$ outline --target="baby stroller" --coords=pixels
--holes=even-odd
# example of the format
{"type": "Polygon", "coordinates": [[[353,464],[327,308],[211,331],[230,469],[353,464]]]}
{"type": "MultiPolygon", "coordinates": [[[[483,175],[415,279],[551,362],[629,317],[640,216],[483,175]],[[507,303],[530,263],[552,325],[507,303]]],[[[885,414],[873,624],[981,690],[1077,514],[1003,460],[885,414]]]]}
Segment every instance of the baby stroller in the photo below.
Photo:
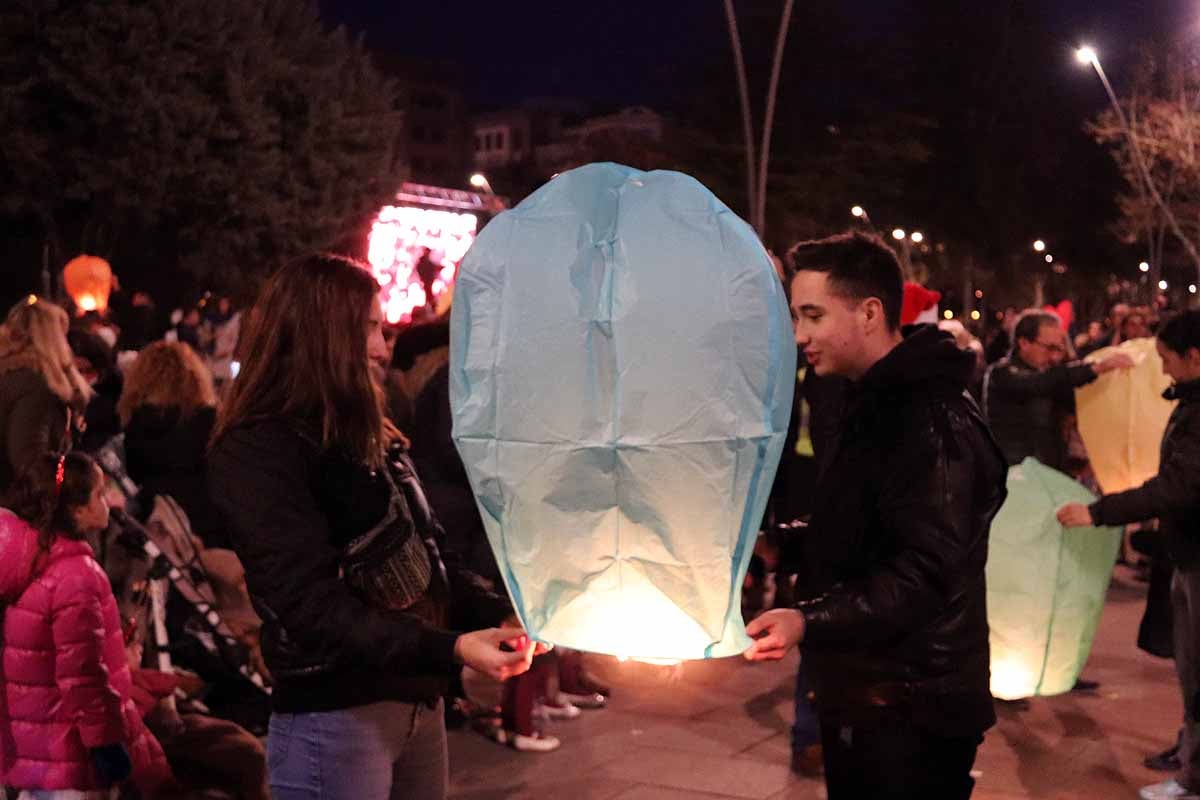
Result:
{"type": "Polygon", "coordinates": [[[214,715],[229,719],[258,735],[264,734],[269,713],[270,679],[252,642],[262,624],[251,608],[241,566],[232,552],[206,548],[192,532],[185,511],[167,495],[157,495],[143,522],[139,520],[139,487],[130,479],[124,465],[123,436],[118,434],[96,453],[98,464],[126,499],[126,510],[114,509],[109,533],[96,552],[112,581],[122,613],[142,627],[149,660],[160,670],[170,671],[173,660],[198,673],[210,687],[204,701],[214,715]]]}

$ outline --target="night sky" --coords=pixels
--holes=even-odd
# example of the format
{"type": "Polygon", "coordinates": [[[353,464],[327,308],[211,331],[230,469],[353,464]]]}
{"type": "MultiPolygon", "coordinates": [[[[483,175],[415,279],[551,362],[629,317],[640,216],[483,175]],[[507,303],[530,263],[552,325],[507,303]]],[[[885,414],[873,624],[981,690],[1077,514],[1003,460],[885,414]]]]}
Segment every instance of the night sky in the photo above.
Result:
{"type": "MultiPolygon", "coordinates": [[[[479,110],[501,107],[531,96],[567,96],[611,104],[647,103],[669,108],[673,87],[656,80],[666,63],[686,63],[700,52],[717,48],[728,57],[729,48],[721,0],[608,0],[587,3],[538,0],[509,3],[475,0],[452,1],[440,0],[323,0],[320,5],[324,19],[364,34],[370,46],[419,58],[454,62],[463,66],[466,95],[479,110]]],[[[1088,40],[1116,67],[1131,40],[1192,25],[1185,3],[1180,0],[1029,0],[1015,4],[1036,17],[1048,40],[1062,43],[1063,73],[1047,76],[1048,80],[1071,79],[1070,49],[1079,41],[1088,40]]],[[[897,0],[854,0],[855,23],[864,35],[883,35],[913,23],[914,8],[924,4],[897,0]]],[[[783,0],[743,0],[735,4],[740,14],[778,16],[783,0]]],[[[1200,20],[1200,9],[1190,14],[1200,20]]]]}
{"type": "MultiPolygon", "coordinates": [[[[888,209],[894,218],[913,218],[978,245],[994,259],[1036,236],[1053,240],[1060,255],[1098,275],[1114,264],[1135,264],[1141,257],[1111,233],[1120,181],[1109,155],[1085,133],[1084,123],[1109,106],[1100,81],[1073,56],[1083,42],[1096,47],[1118,93],[1142,56],[1168,42],[1200,50],[1200,7],[1192,0],[859,0],[802,0],[796,3],[780,89],[773,148],[777,162],[808,149],[815,137],[891,114],[916,114],[937,122],[932,138],[935,158],[920,176],[907,175],[896,189],[904,195],[888,209]],[[999,121],[991,141],[974,138],[990,118],[999,121]],[[981,83],[989,94],[972,94],[981,83]]],[[[741,141],[739,104],[722,0],[602,0],[590,3],[537,0],[509,3],[475,0],[319,0],[324,19],[363,35],[371,49],[456,65],[470,108],[477,112],[512,106],[527,98],[556,97],[585,101],[596,114],[640,103],[733,142],[741,141]]],[[[765,86],[783,0],[735,0],[747,61],[756,128],[760,125],[765,86]]],[[[838,203],[863,202],[878,210],[882,202],[873,186],[836,199],[838,203]]]]}

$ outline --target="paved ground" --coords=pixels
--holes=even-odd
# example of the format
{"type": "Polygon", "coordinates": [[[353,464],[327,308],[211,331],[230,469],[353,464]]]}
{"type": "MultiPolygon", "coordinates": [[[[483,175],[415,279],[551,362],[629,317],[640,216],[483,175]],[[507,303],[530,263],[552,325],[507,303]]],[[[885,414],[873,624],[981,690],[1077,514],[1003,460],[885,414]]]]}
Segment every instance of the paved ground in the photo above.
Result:
{"type": "MultiPolygon", "coordinates": [[[[610,709],[588,712],[576,721],[552,723],[548,731],[564,740],[560,750],[546,754],[519,753],[464,730],[450,733],[453,800],[497,800],[504,798],[607,800],[758,798],[825,798],[822,783],[794,778],[788,768],[788,729],[792,714],[793,658],[777,665],[751,665],[739,659],[688,663],[672,669],[603,659],[595,666],[615,687],[610,709]]],[[[974,797],[983,800],[1016,800],[1020,798],[1134,798],[1138,787],[1163,778],[1141,767],[1142,755],[1163,748],[1173,736],[1182,712],[1171,663],[1139,652],[1134,644],[1146,589],[1118,567],[1085,677],[1102,682],[1098,692],[1037,699],[1025,711],[1001,707],[999,725],[989,732],[976,764],[978,784],[974,797]]]]}

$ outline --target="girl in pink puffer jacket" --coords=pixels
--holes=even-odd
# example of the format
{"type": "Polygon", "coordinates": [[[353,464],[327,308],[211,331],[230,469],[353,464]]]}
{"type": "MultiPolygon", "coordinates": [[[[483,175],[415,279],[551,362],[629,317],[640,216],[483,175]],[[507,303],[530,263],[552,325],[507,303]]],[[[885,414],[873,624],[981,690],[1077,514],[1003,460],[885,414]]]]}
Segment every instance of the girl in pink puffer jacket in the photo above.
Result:
{"type": "Polygon", "coordinates": [[[147,798],[172,779],[160,745],[143,725],[131,698],[131,674],[127,665],[121,621],[112,590],[85,537],[103,530],[109,521],[102,472],[87,455],[73,453],[36,459],[10,489],[7,504],[12,510],[0,509],[0,603],[4,606],[2,650],[0,654],[0,782],[22,791],[21,799],[52,800],[57,797],[104,798],[126,778],[147,798]]]}

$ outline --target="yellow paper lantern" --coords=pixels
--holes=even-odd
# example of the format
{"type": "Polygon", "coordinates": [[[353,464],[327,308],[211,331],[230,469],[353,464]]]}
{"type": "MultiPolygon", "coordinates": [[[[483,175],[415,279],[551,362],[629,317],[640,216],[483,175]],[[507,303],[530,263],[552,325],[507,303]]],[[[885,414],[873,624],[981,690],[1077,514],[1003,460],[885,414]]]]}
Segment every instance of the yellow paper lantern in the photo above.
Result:
{"type": "Polygon", "coordinates": [[[1130,340],[1116,347],[1105,348],[1091,355],[1088,361],[1098,361],[1118,353],[1129,355],[1135,362],[1133,369],[1108,371],[1091,384],[1076,390],[1078,428],[1098,481],[1107,495],[1139,486],[1158,473],[1160,444],[1175,403],[1161,397],[1172,381],[1163,372],[1153,338],[1130,340]]]}
{"type": "Polygon", "coordinates": [[[96,311],[103,313],[107,308],[112,285],[112,270],[108,262],[101,258],[85,254],[72,259],[63,269],[63,281],[65,289],[81,312],[96,311]]]}

